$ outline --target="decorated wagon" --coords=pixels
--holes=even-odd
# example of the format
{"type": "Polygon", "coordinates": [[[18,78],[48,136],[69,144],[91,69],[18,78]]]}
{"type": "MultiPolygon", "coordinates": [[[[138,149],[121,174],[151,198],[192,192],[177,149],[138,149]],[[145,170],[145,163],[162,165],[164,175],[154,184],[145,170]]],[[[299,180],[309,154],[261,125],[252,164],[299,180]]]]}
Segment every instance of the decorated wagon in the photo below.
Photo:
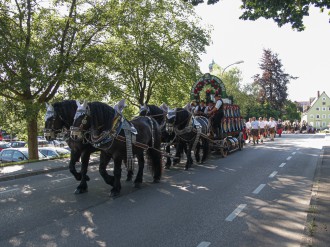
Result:
{"type": "Polygon", "coordinates": [[[207,138],[211,139],[211,149],[213,150],[220,151],[223,157],[227,156],[228,153],[238,150],[242,150],[244,142],[243,135],[244,122],[240,112],[240,107],[233,103],[233,98],[227,95],[225,86],[221,79],[213,75],[206,73],[200,78],[196,81],[192,87],[190,96],[191,100],[195,100],[197,104],[202,100],[206,101],[207,103],[215,101],[215,95],[221,95],[223,103],[223,116],[220,121],[220,135],[216,138],[214,138],[214,133],[211,131],[207,138]]]}

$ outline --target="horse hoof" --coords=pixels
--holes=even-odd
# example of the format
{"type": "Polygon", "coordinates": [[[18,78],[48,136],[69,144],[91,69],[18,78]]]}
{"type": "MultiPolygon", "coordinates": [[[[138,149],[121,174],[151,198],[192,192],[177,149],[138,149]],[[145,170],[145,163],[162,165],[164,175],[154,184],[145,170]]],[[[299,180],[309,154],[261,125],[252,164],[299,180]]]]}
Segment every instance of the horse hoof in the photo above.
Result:
{"type": "Polygon", "coordinates": [[[169,170],[170,168],[171,167],[167,165],[166,164],[164,168],[169,170]]]}
{"type": "Polygon", "coordinates": [[[141,187],[141,183],[135,183],[134,186],[134,188],[140,189],[141,187]]]}
{"type": "Polygon", "coordinates": [[[160,183],[160,179],[155,179],[154,178],[153,183],[160,183]]]}
{"type": "Polygon", "coordinates": [[[86,189],[78,188],[74,191],[74,194],[82,194],[88,192],[88,191],[87,187],[86,189]]]}
{"type": "Polygon", "coordinates": [[[117,192],[111,191],[110,196],[112,198],[114,198],[119,197],[120,193],[121,192],[117,192]]]}

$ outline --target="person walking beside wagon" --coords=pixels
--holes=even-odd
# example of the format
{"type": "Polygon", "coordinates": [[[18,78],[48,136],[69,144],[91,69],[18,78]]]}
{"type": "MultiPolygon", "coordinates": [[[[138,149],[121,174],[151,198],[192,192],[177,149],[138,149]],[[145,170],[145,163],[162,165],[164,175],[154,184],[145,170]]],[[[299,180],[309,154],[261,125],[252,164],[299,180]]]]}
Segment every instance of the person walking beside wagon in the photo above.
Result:
{"type": "Polygon", "coordinates": [[[272,141],[274,141],[275,134],[276,122],[275,123],[274,118],[270,117],[269,125],[270,139],[272,141]]]}
{"type": "Polygon", "coordinates": [[[250,118],[249,118],[245,125],[246,125],[246,130],[248,143],[252,142],[251,141],[251,123],[252,119],[250,118]]]}
{"type": "Polygon", "coordinates": [[[256,117],[254,117],[252,118],[251,127],[251,132],[253,140],[253,145],[255,145],[256,141],[258,144],[259,131],[260,127],[259,125],[259,121],[256,120],[256,117]]]}
{"type": "Polygon", "coordinates": [[[263,142],[264,136],[265,134],[266,124],[265,120],[264,122],[262,117],[260,117],[259,120],[260,134],[260,138],[262,144],[263,142]]]}

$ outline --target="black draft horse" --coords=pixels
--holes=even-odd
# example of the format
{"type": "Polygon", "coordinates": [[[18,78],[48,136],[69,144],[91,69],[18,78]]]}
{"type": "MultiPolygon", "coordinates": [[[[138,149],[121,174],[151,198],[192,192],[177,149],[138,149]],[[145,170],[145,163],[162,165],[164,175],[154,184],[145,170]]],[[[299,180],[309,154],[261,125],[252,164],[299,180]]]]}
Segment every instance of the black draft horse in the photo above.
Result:
{"type": "MultiPolygon", "coordinates": [[[[154,119],[147,117],[138,117],[130,121],[124,119],[121,112],[102,102],[91,102],[86,105],[85,109],[81,109],[81,113],[76,116],[72,128],[71,135],[76,138],[81,132],[83,136],[89,133],[91,143],[111,156],[114,161],[114,181],[110,196],[113,197],[120,195],[121,185],[120,181],[122,168],[121,167],[123,159],[128,164],[127,155],[131,148],[132,154],[137,157],[139,167],[134,184],[138,189],[143,181],[144,155],[145,148],[150,161],[151,171],[153,175],[153,180],[156,184],[160,181],[162,170],[162,161],[160,150],[161,142],[160,137],[161,135],[159,126],[154,119]],[[132,146],[127,146],[125,132],[129,131],[129,139],[137,138],[135,143],[132,139],[132,146]],[[127,126],[131,127],[128,131],[127,126]],[[137,133],[134,134],[135,129],[137,133]]],[[[105,171],[105,167],[101,167],[102,161],[99,168],[105,171]]],[[[117,107],[120,109],[124,107],[117,107]]]]}
{"type": "MultiPolygon", "coordinates": [[[[166,144],[165,149],[165,150],[169,155],[170,153],[170,143],[174,141],[175,135],[174,133],[169,133],[166,129],[166,117],[167,111],[166,113],[167,105],[166,107],[165,105],[166,109],[161,108],[155,105],[144,104],[146,105],[141,105],[139,115],[142,116],[149,116],[155,119],[159,125],[160,126],[161,134],[161,142],[166,144]]],[[[167,160],[165,166],[168,169],[171,165],[172,162],[170,157],[167,157],[167,160]]]]}
{"type": "Polygon", "coordinates": [[[178,138],[178,142],[182,143],[187,146],[187,161],[185,167],[186,171],[190,168],[193,163],[191,155],[191,151],[194,151],[196,160],[198,163],[200,160],[200,156],[199,152],[202,145],[203,155],[201,160],[202,164],[206,159],[208,154],[209,148],[209,143],[208,139],[199,137],[202,134],[207,135],[208,131],[208,119],[202,116],[194,117],[192,113],[183,108],[176,108],[176,109],[168,111],[167,118],[167,127],[170,134],[173,130],[176,135],[176,138],[178,138]]]}
{"type": "MultiPolygon", "coordinates": [[[[53,104],[47,104],[47,109],[45,119],[45,124],[44,135],[47,141],[56,139],[58,135],[62,135],[68,144],[71,150],[70,160],[69,165],[69,169],[77,181],[80,181],[80,183],[76,189],[74,194],[80,194],[88,191],[88,187],[87,183],[90,179],[87,173],[89,163],[90,155],[94,152],[99,151],[91,145],[87,143],[85,143],[81,140],[75,141],[70,138],[70,128],[73,123],[77,108],[77,102],[73,100],[65,100],[61,102],[57,102],[53,104]],[[79,173],[76,169],[76,162],[80,162],[78,161],[81,160],[81,169],[79,173]]],[[[111,158],[108,154],[101,152],[101,156],[105,166],[108,164],[111,158]]],[[[105,183],[112,184],[113,182],[113,178],[111,181],[110,177],[105,183]]]]}

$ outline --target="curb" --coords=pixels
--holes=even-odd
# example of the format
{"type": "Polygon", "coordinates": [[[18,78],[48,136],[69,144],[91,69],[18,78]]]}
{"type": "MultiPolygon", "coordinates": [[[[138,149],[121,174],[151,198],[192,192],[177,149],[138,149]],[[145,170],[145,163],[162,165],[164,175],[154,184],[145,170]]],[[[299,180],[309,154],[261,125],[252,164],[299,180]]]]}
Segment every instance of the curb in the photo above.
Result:
{"type": "MultiPolygon", "coordinates": [[[[10,175],[5,175],[0,177],[0,182],[13,180],[27,177],[32,176],[49,173],[51,172],[55,172],[69,169],[68,164],[57,167],[45,169],[32,171],[26,171],[21,173],[10,175]]],[[[89,166],[98,164],[99,160],[97,159],[98,160],[94,160],[89,163],[89,166]]],[[[79,168],[81,167],[80,163],[79,165],[77,165],[75,166],[79,168]]]]}
{"type": "Polygon", "coordinates": [[[309,247],[313,246],[313,237],[316,226],[315,220],[316,216],[319,212],[317,210],[317,196],[319,188],[319,182],[321,174],[321,168],[323,163],[323,159],[325,151],[325,146],[322,147],[322,152],[319,157],[317,163],[314,175],[312,188],[311,191],[311,198],[309,206],[307,212],[307,217],[305,225],[302,239],[300,247],[309,247]]]}

